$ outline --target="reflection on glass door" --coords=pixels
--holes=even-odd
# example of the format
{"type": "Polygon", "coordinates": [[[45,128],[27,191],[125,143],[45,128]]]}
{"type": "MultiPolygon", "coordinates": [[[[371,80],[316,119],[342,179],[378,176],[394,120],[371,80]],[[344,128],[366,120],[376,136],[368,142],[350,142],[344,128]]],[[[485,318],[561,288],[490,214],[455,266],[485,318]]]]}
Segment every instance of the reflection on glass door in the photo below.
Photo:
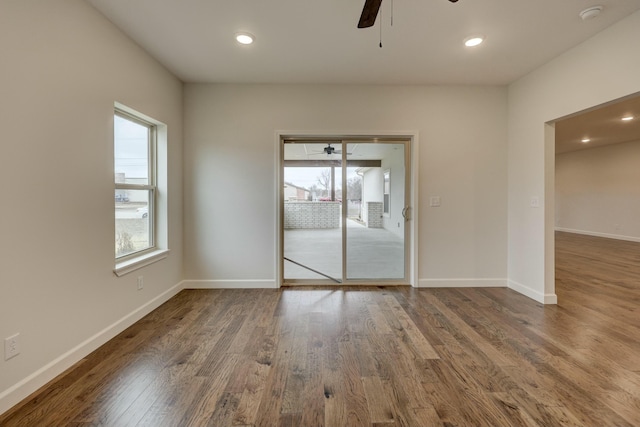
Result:
{"type": "Polygon", "coordinates": [[[284,143],[283,200],[283,227],[284,277],[285,281],[328,280],[338,283],[343,282],[342,239],[341,227],[342,217],[342,144],[330,142],[315,143],[311,142],[297,143],[284,143]]]}
{"type": "Polygon", "coordinates": [[[405,198],[407,169],[407,151],[405,141],[395,143],[369,143],[347,144],[347,160],[346,177],[347,189],[345,201],[347,207],[345,232],[346,238],[346,279],[404,280],[406,276],[405,259],[405,225],[407,218],[407,203],[405,198]]]}

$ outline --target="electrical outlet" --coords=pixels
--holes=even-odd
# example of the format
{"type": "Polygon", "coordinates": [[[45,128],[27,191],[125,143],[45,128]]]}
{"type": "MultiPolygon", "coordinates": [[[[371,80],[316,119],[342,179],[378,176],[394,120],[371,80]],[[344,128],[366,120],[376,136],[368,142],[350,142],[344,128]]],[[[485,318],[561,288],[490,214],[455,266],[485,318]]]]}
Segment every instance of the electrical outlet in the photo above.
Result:
{"type": "Polygon", "coordinates": [[[19,334],[16,334],[10,337],[5,338],[5,360],[8,360],[20,354],[20,349],[19,334]]]}
{"type": "Polygon", "coordinates": [[[144,280],[143,276],[138,276],[137,279],[137,288],[138,290],[142,290],[144,287],[144,280]]]}

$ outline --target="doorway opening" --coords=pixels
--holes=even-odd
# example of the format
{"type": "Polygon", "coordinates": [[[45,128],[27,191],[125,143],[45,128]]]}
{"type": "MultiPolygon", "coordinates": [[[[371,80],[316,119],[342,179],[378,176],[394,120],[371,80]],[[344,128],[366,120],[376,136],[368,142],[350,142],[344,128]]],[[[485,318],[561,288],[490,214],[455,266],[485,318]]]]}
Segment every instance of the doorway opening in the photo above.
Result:
{"type": "Polygon", "coordinates": [[[411,138],[356,137],[318,138],[288,136],[281,138],[281,179],[280,200],[281,248],[280,260],[281,284],[356,284],[361,283],[392,284],[409,284],[410,217],[410,178],[411,138]]]}
{"type": "Polygon", "coordinates": [[[563,276],[575,260],[598,259],[598,263],[589,263],[589,276],[573,276],[571,281],[586,280],[622,283],[628,280],[635,281],[640,277],[640,264],[636,259],[624,257],[623,253],[636,251],[640,237],[640,223],[637,218],[640,192],[635,184],[640,177],[638,162],[640,158],[640,93],[636,93],[556,120],[547,126],[549,133],[546,137],[547,148],[548,184],[550,213],[546,233],[547,287],[561,298],[563,287],[557,293],[556,284],[566,285],[568,281],[557,279],[563,276]],[[614,262],[606,262],[612,252],[618,255],[614,262]]]}

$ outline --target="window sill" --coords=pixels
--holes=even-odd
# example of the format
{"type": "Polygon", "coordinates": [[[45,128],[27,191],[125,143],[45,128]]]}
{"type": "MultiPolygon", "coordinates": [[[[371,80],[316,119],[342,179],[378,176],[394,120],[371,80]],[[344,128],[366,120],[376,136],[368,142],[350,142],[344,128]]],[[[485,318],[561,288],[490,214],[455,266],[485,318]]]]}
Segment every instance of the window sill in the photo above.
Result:
{"type": "Polygon", "coordinates": [[[117,263],[114,270],[116,276],[120,277],[161,260],[167,258],[170,249],[160,249],[123,262],[117,263]]]}

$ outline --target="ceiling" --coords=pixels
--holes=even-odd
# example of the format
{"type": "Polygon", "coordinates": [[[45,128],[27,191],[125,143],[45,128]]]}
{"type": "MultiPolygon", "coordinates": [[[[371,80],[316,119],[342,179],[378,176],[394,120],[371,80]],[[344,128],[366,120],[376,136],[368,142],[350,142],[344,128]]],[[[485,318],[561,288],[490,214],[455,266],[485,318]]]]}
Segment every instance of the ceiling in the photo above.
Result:
{"type": "Polygon", "coordinates": [[[184,82],[221,83],[399,84],[473,84],[504,85],[510,83],[623,18],[640,9],[640,0],[459,0],[456,4],[446,0],[384,0],[375,26],[366,30],[356,27],[365,0],[179,0],[88,0],[92,5],[184,82]],[[605,6],[599,17],[584,21],[579,18],[579,11],[594,5],[605,6]],[[476,48],[466,48],[462,41],[473,33],[486,35],[486,42],[476,48]],[[238,45],[233,34],[241,31],[251,32],[257,39],[251,46],[238,45]],[[383,48],[378,47],[381,33],[383,48]],[[393,8],[393,27],[390,17],[393,8]]]}
{"type": "MultiPolygon", "coordinates": [[[[184,82],[215,83],[392,84],[444,84],[507,85],[616,22],[640,9],[640,0],[459,0],[456,4],[446,0],[384,0],[375,26],[368,29],[356,28],[365,0],[179,0],[88,0],[92,5],[184,82]],[[596,5],[604,6],[602,13],[595,18],[582,21],[578,12],[596,5]],[[486,37],[486,42],[474,49],[463,46],[464,38],[479,33],[486,37]],[[239,45],[234,38],[235,32],[250,32],[257,38],[251,46],[239,45]]],[[[640,140],[640,97],[608,105],[558,121],[556,125],[556,152],[560,153],[626,141],[640,140]],[[632,113],[639,119],[626,123],[620,121],[621,115],[632,113]],[[580,142],[585,135],[592,139],[587,145],[580,142]]]]}
{"type": "Polygon", "coordinates": [[[612,144],[634,141],[640,141],[640,93],[636,95],[601,106],[595,108],[588,111],[579,113],[570,117],[557,121],[555,125],[556,147],[556,154],[558,154],[612,144]],[[622,121],[622,117],[634,117],[634,120],[622,121]],[[584,137],[590,140],[586,143],[581,142],[584,137]]]}

